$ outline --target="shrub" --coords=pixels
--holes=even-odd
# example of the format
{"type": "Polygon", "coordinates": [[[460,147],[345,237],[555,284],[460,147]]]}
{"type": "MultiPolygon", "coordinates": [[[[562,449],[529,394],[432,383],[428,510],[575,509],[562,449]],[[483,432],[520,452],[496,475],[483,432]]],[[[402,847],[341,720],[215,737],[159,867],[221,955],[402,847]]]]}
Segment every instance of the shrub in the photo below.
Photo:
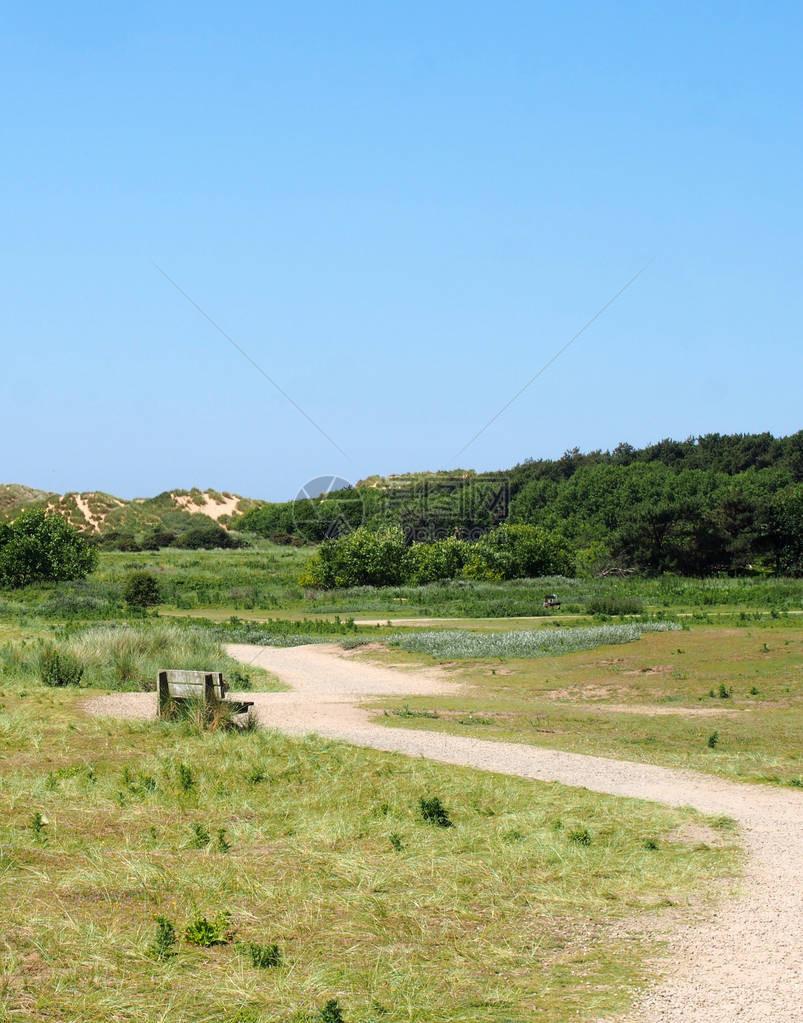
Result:
{"type": "Polygon", "coordinates": [[[67,652],[61,652],[54,647],[48,647],[42,651],[39,657],[39,675],[41,683],[49,687],[79,686],[84,673],[84,668],[79,659],[67,652]]]}
{"type": "Polygon", "coordinates": [[[509,525],[505,524],[490,532],[470,547],[463,574],[468,578],[479,579],[508,579],[554,575],[571,575],[573,571],[573,559],[566,541],[557,534],[533,525],[509,525]]]}
{"type": "Polygon", "coordinates": [[[193,848],[204,848],[208,847],[211,841],[211,836],[205,825],[199,822],[194,822],[191,826],[191,836],[189,842],[189,846],[193,848]]]}
{"type": "Polygon", "coordinates": [[[320,1023],[344,1023],[343,1016],[338,1001],[334,999],[330,999],[320,1011],[319,1017],[320,1023]]]}
{"type": "Polygon", "coordinates": [[[421,797],[419,801],[420,813],[424,820],[444,828],[452,827],[453,823],[448,812],[442,804],[438,795],[430,798],[421,797]]]}
{"type": "Polygon", "coordinates": [[[210,947],[214,945],[226,944],[231,940],[232,936],[230,925],[230,918],[228,912],[221,912],[211,921],[201,915],[197,915],[185,929],[184,939],[187,943],[202,947],[210,947]]]}
{"type": "Polygon", "coordinates": [[[177,538],[175,533],[168,530],[160,529],[155,529],[152,533],[143,540],[142,549],[148,551],[157,550],[168,547],[174,544],[177,538]]]}
{"type": "Polygon", "coordinates": [[[161,599],[159,584],[155,576],[146,571],[136,571],[129,574],[124,581],[123,596],[126,603],[132,607],[142,608],[159,604],[161,599]]]}
{"type": "Polygon", "coordinates": [[[707,743],[708,748],[715,749],[719,742],[719,735],[718,731],[714,731],[708,738],[707,743]]]}
{"type": "Polygon", "coordinates": [[[592,845],[592,838],[587,828],[583,827],[571,829],[568,833],[568,839],[571,843],[585,847],[592,845]]]}
{"type": "Polygon", "coordinates": [[[267,944],[263,945],[255,942],[248,942],[241,946],[241,951],[250,958],[252,965],[257,968],[264,969],[278,967],[281,963],[281,955],[277,944],[267,944]]]}
{"type": "Polygon", "coordinates": [[[348,587],[364,585],[377,586],[397,585],[403,581],[403,565],[406,549],[403,531],[397,527],[374,533],[366,527],[360,527],[352,532],[335,540],[324,540],[316,554],[309,561],[299,581],[301,585],[322,588],[348,587]]]}
{"type": "Polygon", "coordinates": [[[463,569],[468,553],[469,545],[462,541],[451,538],[428,543],[415,543],[404,552],[403,573],[405,582],[411,585],[420,585],[457,577],[463,569]]]}
{"type": "Polygon", "coordinates": [[[214,522],[209,523],[211,524],[197,527],[180,536],[173,542],[173,546],[188,549],[231,549],[244,546],[244,542],[235,538],[226,530],[214,522]]]}
{"type": "Polygon", "coordinates": [[[165,959],[174,954],[174,947],[176,943],[176,936],[174,926],[170,920],[162,916],[156,918],[157,925],[156,932],[153,943],[151,945],[149,951],[152,957],[158,959],[165,959]]]}
{"type": "Polygon", "coordinates": [[[180,789],[184,792],[188,792],[195,786],[195,781],[193,773],[190,767],[184,763],[180,763],[177,768],[177,775],[180,789]]]}
{"type": "Polygon", "coordinates": [[[35,509],[22,512],[12,523],[0,529],[0,586],[16,588],[44,581],[57,581],[84,578],[97,564],[98,553],[75,528],[59,515],[46,513],[41,510],[35,509]]]}

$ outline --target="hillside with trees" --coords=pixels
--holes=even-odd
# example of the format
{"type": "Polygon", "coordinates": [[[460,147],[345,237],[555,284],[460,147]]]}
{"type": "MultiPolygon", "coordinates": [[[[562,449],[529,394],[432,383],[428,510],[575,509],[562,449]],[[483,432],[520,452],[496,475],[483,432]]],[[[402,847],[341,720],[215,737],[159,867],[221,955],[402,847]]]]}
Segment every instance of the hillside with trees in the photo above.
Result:
{"type": "Polygon", "coordinates": [[[802,432],[778,439],[769,434],[707,435],[682,441],[664,440],[641,449],[622,443],[612,451],[568,451],[559,459],[528,460],[507,471],[479,474],[468,470],[373,479],[314,500],[258,505],[234,521],[236,528],[287,543],[317,542],[338,537],[364,524],[371,533],[398,527],[407,546],[451,539],[475,542],[503,524],[537,527],[561,548],[571,550],[577,572],[593,574],[634,571],[651,574],[670,571],[688,575],[737,574],[760,568],[779,574],[803,574],[803,436],[802,432]]]}

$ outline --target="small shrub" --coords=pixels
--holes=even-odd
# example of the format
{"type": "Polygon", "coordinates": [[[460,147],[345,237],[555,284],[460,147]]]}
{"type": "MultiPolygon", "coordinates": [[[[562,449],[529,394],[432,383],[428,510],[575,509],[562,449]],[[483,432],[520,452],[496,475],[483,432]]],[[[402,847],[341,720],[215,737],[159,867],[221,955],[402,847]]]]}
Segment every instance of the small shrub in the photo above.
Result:
{"type": "Polygon", "coordinates": [[[724,683],[721,683],[718,690],[718,695],[720,699],[728,699],[732,696],[733,690],[732,688],[728,689],[724,683]]]}
{"type": "Polygon", "coordinates": [[[35,839],[41,839],[44,835],[45,828],[48,822],[46,818],[38,811],[32,815],[30,826],[35,839]]]}
{"type": "Polygon", "coordinates": [[[750,691],[750,695],[754,696],[759,695],[759,690],[755,685],[751,687],[750,691]]]}
{"type": "Polygon", "coordinates": [[[402,838],[397,832],[393,832],[389,837],[389,841],[391,846],[395,851],[399,852],[403,850],[404,846],[402,838]]]}
{"type": "Polygon", "coordinates": [[[210,947],[215,945],[226,944],[231,940],[232,935],[229,923],[230,919],[228,912],[222,912],[211,921],[204,916],[198,914],[185,929],[184,939],[187,943],[202,947],[210,947]]]}
{"type": "Polygon", "coordinates": [[[226,853],[232,848],[226,837],[226,829],[222,827],[217,829],[215,846],[218,852],[226,853]]]}
{"type": "Polygon", "coordinates": [[[211,841],[211,836],[207,828],[201,822],[194,822],[191,826],[191,836],[189,842],[190,847],[195,848],[204,848],[208,847],[211,841]]]}
{"type": "Polygon", "coordinates": [[[263,945],[255,942],[248,942],[241,946],[243,953],[247,955],[254,967],[262,969],[278,967],[281,963],[281,954],[277,944],[267,944],[263,945]]]}
{"type": "Polygon", "coordinates": [[[708,738],[707,743],[708,748],[715,749],[719,742],[719,735],[718,731],[714,731],[708,738]]]}
{"type": "Polygon", "coordinates": [[[319,1016],[320,1023],[344,1023],[342,1012],[336,999],[330,999],[320,1011],[319,1016]]]}
{"type": "Polygon", "coordinates": [[[248,783],[252,785],[258,784],[263,782],[267,779],[267,775],[262,768],[253,768],[246,774],[245,778],[248,783]]]}
{"type": "Polygon", "coordinates": [[[592,844],[592,838],[587,828],[584,827],[571,829],[568,833],[568,841],[579,846],[587,847],[592,844]]]}
{"type": "Polygon", "coordinates": [[[643,847],[645,850],[654,851],[658,849],[659,845],[657,841],[653,838],[647,838],[643,843],[643,847]]]}
{"type": "Polygon", "coordinates": [[[123,597],[126,603],[130,607],[143,609],[160,603],[161,597],[159,583],[155,576],[146,571],[136,571],[129,574],[125,580],[123,590],[123,597]]]}
{"type": "Polygon", "coordinates": [[[175,954],[174,947],[176,943],[176,935],[174,926],[170,920],[162,916],[156,918],[157,925],[154,940],[149,949],[150,954],[153,958],[162,960],[166,959],[175,954]]]}
{"type": "Polygon", "coordinates": [[[420,812],[423,819],[428,822],[432,823],[439,827],[447,828],[453,826],[453,823],[448,812],[442,804],[438,795],[430,798],[421,797],[419,801],[420,812]]]}
{"type": "Polygon", "coordinates": [[[193,773],[189,766],[183,763],[179,763],[177,770],[178,780],[180,789],[184,792],[188,792],[195,786],[195,781],[193,773]]]}
{"type": "Polygon", "coordinates": [[[85,670],[79,659],[71,654],[64,652],[60,652],[54,647],[48,647],[39,654],[39,676],[42,684],[52,687],[79,686],[85,670]]]}

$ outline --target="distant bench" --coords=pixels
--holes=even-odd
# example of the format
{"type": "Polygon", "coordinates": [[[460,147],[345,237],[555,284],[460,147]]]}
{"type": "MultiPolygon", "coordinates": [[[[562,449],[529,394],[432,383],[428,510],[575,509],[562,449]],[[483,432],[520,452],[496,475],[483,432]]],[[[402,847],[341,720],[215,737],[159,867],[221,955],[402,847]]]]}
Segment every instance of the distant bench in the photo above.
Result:
{"type": "Polygon", "coordinates": [[[211,708],[217,703],[224,702],[232,707],[235,713],[246,713],[253,705],[253,701],[227,700],[226,695],[230,688],[220,672],[209,672],[192,670],[174,669],[172,670],[159,670],[157,682],[158,702],[158,711],[160,718],[177,706],[185,705],[191,702],[202,702],[205,708],[211,708]]]}

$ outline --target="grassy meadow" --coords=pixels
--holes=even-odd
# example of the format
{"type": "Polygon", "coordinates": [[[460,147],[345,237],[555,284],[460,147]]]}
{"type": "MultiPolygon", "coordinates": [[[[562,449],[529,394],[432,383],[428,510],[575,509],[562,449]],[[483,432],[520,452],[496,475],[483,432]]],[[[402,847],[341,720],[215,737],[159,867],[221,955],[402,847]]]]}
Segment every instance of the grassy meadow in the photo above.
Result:
{"type": "Polygon", "coordinates": [[[0,940],[0,1018],[11,1022],[127,1020],[131,1023],[281,1023],[321,1020],[324,1006],[335,999],[346,1021],[581,1020],[620,1009],[645,977],[644,963],[665,915],[700,909],[716,881],[739,869],[734,835],[727,820],[707,820],[693,813],[362,750],[313,738],[296,741],[268,731],[199,733],[189,725],[92,719],[82,713],[82,692],[17,686],[5,678],[0,697],[0,898],[4,923],[0,940]],[[423,818],[420,801],[437,797],[451,827],[423,818]]]}
{"type": "Polygon", "coordinates": [[[435,665],[466,687],[453,696],[380,702],[375,712],[386,726],[431,729],[703,770],[739,780],[801,785],[803,628],[800,581],[777,579],[544,579],[307,593],[296,581],[312,549],[265,545],[233,551],[102,552],[98,570],[86,580],[0,592],[0,1021],[69,1023],[293,1023],[451,1021],[578,1021],[617,1013],[648,978],[661,930],[686,913],[697,913],[739,870],[738,836],[728,820],[355,748],[311,737],[300,741],[262,730],[199,730],[190,723],[101,720],[87,715],[84,704],[95,692],[152,689],[158,667],[222,669],[235,689],[281,689],[268,673],[229,660],[226,641],[281,644],[328,641],[359,648],[353,656],[409,667],[435,665]],[[124,606],[123,581],[132,570],[150,570],[158,578],[162,604],[145,612],[124,606]],[[354,625],[360,617],[411,619],[407,628],[354,625]],[[564,601],[560,613],[542,611],[547,591],[564,601]],[[418,627],[413,618],[448,617],[442,628],[418,627]]]}
{"type": "MultiPolygon", "coordinates": [[[[734,779],[803,786],[803,623],[792,617],[743,622],[725,627],[706,624],[675,631],[646,632],[636,642],[565,653],[559,656],[496,657],[491,646],[485,656],[465,658],[459,644],[447,648],[444,657],[410,650],[425,634],[413,633],[397,647],[366,650],[365,657],[399,664],[441,665],[451,679],[467,684],[466,690],[453,697],[415,697],[403,705],[391,701],[380,704],[384,724],[446,731],[675,767],[688,767],[734,779]]],[[[443,632],[430,633],[442,642],[443,632]]]]}

